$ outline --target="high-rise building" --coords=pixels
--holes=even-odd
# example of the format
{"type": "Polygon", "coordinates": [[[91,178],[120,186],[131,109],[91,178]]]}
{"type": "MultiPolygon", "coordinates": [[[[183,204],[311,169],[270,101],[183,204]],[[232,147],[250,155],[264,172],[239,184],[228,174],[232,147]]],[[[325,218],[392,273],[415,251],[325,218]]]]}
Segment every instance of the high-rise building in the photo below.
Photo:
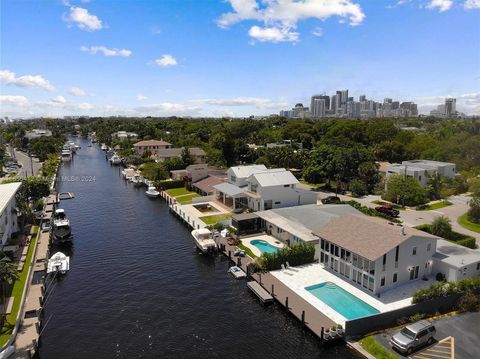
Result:
{"type": "Polygon", "coordinates": [[[447,116],[451,116],[456,114],[456,99],[454,98],[446,98],[445,103],[445,115],[447,116]]]}
{"type": "Polygon", "coordinates": [[[347,117],[352,118],[360,118],[361,107],[361,103],[359,102],[351,101],[347,103],[347,117]]]}
{"type": "Polygon", "coordinates": [[[326,110],[327,110],[326,106],[326,102],[325,99],[321,98],[315,98],[313,102],[311,109],[312,117],[317,118],[325,117],[326,110]]]}
{"type": "Polygon", "coordinates": [[[366,95],[360,95],[359,97],[359,101],[362,102],[366,101],[366,95]]]}
{"type": "Polygon", "coordinates": [[[330,96],[326,95],[315,95],[311,97],[311,101],[310,108],[313,117],[320,117],[315,111],[314,109],[315,105],[314,107],[315,100],[320,99],[324,100],[325,111],[329,110],[330,108],[330,96]]]}

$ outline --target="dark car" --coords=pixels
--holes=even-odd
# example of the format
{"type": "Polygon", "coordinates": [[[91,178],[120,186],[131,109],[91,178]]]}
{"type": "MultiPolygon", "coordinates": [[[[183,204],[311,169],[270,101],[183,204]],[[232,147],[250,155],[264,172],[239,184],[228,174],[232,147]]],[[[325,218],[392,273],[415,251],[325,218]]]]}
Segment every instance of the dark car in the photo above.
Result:
{"type": "Polygon", "coordinates": [[[432,344],[434,341],[434,336],[436,332],[435,326],[427,320],[424,320],[411,324],[401,330],[392,337],[391,342],[391,346],[403,353],[409,355],[416,349],[422,346],[432,344]]]}
{"type": "Polygon", "coordinates": [[[375,210],[380,213],[382,213],[388,216],[393,217],[398,217],[399,215],[399,211],[393,208],[392,206],[388,205],[383,205],[385,206],[381,206],[375,207],[375,210]]]}
{"type": "Polygon", "coordinates": [[[327,196],[321,200],[322,204],[329,204],[336,203],[340,202],[340,198],[336,196],[327,196]]]}

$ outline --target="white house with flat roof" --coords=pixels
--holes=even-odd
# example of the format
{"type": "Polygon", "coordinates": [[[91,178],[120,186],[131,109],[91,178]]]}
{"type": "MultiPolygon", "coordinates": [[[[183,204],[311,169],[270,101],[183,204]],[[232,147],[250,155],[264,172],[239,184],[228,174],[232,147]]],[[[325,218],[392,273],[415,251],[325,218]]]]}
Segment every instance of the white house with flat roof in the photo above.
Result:
{"type": "Polygon", "coordinates": [[[138,135],[137,134],[133,132],[122,131],[118,131],[112,134],[113,139],[114,138],[123,141],[127,140],[136,141],[138,137],[138,135]]]}
{"type": "Polygon", "coordinates": [[[18,231],[18,227],[16,207],[16,201],[15,196],[17,192],[22,184],[22,182],[13,182],[15,183],[1,184],[0,185],[0,246],[3,247],[7,242],[13,233],[18,231]]]}
{"type": "Polygon", "coordinates": [[[409,161],[403,161],[402,164],[391,164],[386,167],[386,177],[396,174],[415,178],[422,186],[428,185],[429,176],[437,174],[449,179],[454,178],[456,174],[456,165],[452,163],[443,162],[427,160],[413,160],[409,161]]]}
{"type": "Polygon", "coordinates": [[[437,237],[416,229],[390,224],[384,220],[363,215],[345,215],[331,221],[313,232],[320,240],[320,261],[325,267],[347,280],[353,282],[374,294],[378,294],[389,289],[408,282],[432,275],[433,256],[436,252],[436,245],[437,237]]]}
{"type": "Polygon", "coordinates": [[[315,203],[317,200],[317,193],[297,188],[298,181],[292,173],[283,168],[268,169],[263,165],[252,165],[250,166],[241,166],[231,167],[227,172],[227,182],[214,186],[216,198],[224,204],[230,207],[234,210],[239,210],[247,208],[257,211],[315,203]]]}
{"type": "Polygon", "coordinates": [[[447,281],[456,281],[466,277],[480,276],[480,250],[476,249],[472,249],[441,239],[437,240],[437,251],[433,257],[434,274],[440,273],[444,275],[447,281]]]}

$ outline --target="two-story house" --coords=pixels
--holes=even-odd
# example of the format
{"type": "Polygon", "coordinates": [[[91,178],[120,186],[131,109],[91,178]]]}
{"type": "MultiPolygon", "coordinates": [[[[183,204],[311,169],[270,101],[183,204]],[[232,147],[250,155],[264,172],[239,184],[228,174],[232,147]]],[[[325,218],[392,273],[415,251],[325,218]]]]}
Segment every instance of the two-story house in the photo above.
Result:
{"type": "Polygon", "coordinates": [[[17,192],[22,184],[22,182],[13,182],[15,183],[1,184],[0,187],[0,247],[4,246],[13,233],[18,231],[18,227],[16,205],[16,201],[15,196],[17,192]]]}
{"type": "Polygon", "coordinates": [[[141,156],[145,153],[144,152],[148,150],[152,156],[157,156],[160,150],[172,148],[172,144],[162,140],[144,140],[138,142],[133,145],[134,149],[137,154],[137,155],[141,156]]]}

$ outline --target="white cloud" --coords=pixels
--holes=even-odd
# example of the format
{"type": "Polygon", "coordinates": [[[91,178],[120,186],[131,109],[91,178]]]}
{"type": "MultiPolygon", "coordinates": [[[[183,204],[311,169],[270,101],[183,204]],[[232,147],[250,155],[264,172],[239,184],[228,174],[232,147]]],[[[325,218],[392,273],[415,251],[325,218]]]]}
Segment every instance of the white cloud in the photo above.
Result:
{"type": "Polygon", "coordinates": [[[148,97],[140,93],[140,95],[139,93],[136,97],[138,101],[143,101],[147,99],[148,99],[148,97]]]}
{"type": "Polygon", "coordinates": [[[93,46],[89,47],[83,46],[79,49],[82,51],[87,52],[91,54],[95,54],[100,53],[108,57],[118,56],[119,57],[129,57],[132,53],[132,51],[125,49],[119,49],[113,48],[111,49],[104,46],[93,46]]]}
{"type": "Polygon", "coordinates": [[[224,99],[207,98],[205,99],[197,99],[191,100],[191,102],[200,104],[218,106],[252,106],[258,108],[263,108],[274,109],[283,107],[289,104],[285,102],[276,102],[266,98],[250,97],[234,97],[236,98],[224,99]]]}
{"type": "Polygon", "coordinates": [[[151,31],[152,36],[153,35],[157,35],[161,34],[161,30],[160,27],[156,26],[153,26],[150,31],[151,31]]]}
{"type": "Polygon", "coordinates": [[[52,100],[52,102],[63,104],[65,104],[67,102],[65,98],[66,97],[64,97],[60,95],[55,97],[52,100]]]}
{"type": "Polygon", "coordinates": [[[429,4],[426,7],[430,9],[438,9],[441,13],[450,9],[453,3],[453,0],[430,0],[429,4]]]}
{"type": "Polygon", "coordinates": [[[68,91],[69,94],[73,96],[86,96],[87,94],[83,89],[76,87],[71,87],[68,91]]]}
{"type": "Polygon", "coordinates": [[[80,103],[75,106],[80,110],[92,110],[94,107],[95,106],[91,104],[86,102],[82,102],[84,103],[80,103]]]}
{"type": "Polygon", "coordinates": [[[164,116],[199,116],[201,113],[201,108],[196,106],[191,106],[183,104],[165,102],[157,104],[147,105],[136,107],[134,110],[142,114],[164,116]]]}
{"type": "Polygon", "coordinates": [[[277,42],[286,41],[295,42],[299,40],[299,35],[295,30],[299,21],[309,18],[313,18],[321,20],[325,20],[333,16],[337,16],[342,19],[347,19],[352,26],[360,25],[366,17],[359,4],[354,2],[356,0],[330,0],[326,1],[310,0],[299,1],[291,0],[270,0],[266,1],[248,0],[229,0],[234,12],[225,13],[221,15],[217,22],[220,27],[225,28],[242,21],[247,20],[255,20],[263,23],[264,27],[254,26],[250,28],[249,35],[260,41],[266,41],[277,42]]]}
{"type": "Polygon", "coordinates": [[[28,100],[25,96],[11,95],[0,95],[0,103],[17,107],[25,107],[29,105],[29,101],[28,100]]]}
{"type": "Polygon", "coordinates": [[[17,77],[15,73],[7,70],[0,70],[0,82],[9,85],[13,85],[21,87],[34,88],[40,88],[49,91],[53,91],[55,88],[51,85],[49,81],[44,78],[40,75],[26,75],[17,77]]]}
{"type": "Polygon", "coordinates": [[[168,54],[164,54],[161,58],[155,60],[154,63],[159,66],[164,67],[175,66],[177,65],[177,61],[172,55],[168,54]]]}
{"type": "Polygon", "coordinates": [[[69,14],[66,16],[65,20],[69,23],[73,24],[83,30],[92,31],[99,30],[105,27],[100,19],[95,15],[89,13],[87,9],[79,7],[72,6],[69,10],[69,14]]]}
{"type": "Polygon", "coordinates": [[[319,27],[316,27],[312,32],[313,35],[318,37],[322,37],[323,35],[323,29],[319,27]]]}
{"type": "Polygon", "coordinates": [[[469,10],[474,9],[480,9],[480,0],[466,0],[463,5],[465,9],[469,10]]]}
{"type": "Polygon", "coordinates": [[[258,26],[254,25],[250,29],[248,33],[253,38],[261,42],[266,42],[266,41],[275,43],[287,41],[292,42],[297,42],[299,37],[299,33],[291,31],[291,28],[286,27],[284,28],[272,27],[268,27],[262,28],[258,26]]]}

